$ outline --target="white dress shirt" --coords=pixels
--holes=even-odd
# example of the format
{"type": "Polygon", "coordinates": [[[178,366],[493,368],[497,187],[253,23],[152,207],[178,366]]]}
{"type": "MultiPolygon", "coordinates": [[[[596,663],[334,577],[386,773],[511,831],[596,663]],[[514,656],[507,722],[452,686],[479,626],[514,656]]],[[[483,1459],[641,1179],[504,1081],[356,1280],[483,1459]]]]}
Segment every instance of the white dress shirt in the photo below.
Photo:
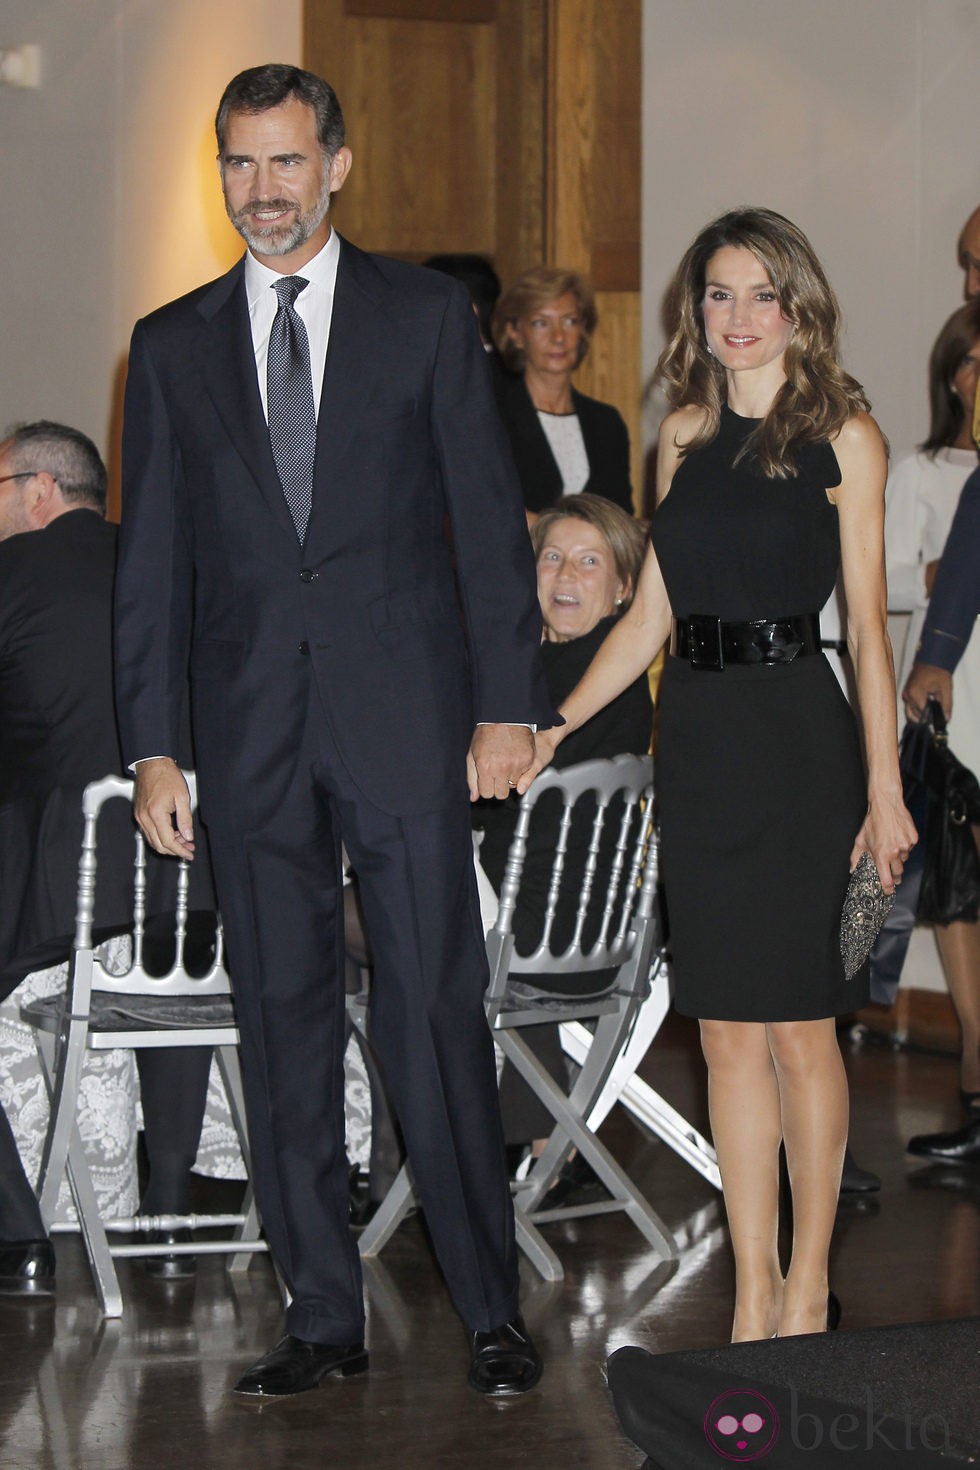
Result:
{"type": "MultiPolygon", "coordinates": [[[[332,229],[329,238],[318,254],[295,274],[309,283],[296,298],[295,309],[304,323],[309,343],[315,408],[318,414],[333,307],[340,250],[339,238],[332,229]]],[[[259,388],[264,412],[267,419],[267,362],[269,337],[279,301],[273,286],[284,276],[262,264],[249,250],[245,258],[245,285],[259,388]]]]}

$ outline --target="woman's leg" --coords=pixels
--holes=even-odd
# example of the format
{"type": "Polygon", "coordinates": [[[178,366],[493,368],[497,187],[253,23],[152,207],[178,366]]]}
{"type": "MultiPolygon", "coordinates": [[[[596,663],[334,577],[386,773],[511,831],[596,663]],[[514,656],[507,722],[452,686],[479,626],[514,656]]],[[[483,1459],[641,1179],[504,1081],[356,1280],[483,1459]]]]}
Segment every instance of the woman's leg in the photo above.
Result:
{"type": "Polygon", "coordinates": [[[702,1047],[708,1067],[711,1127],[721,1173],[736,1268],[736,1300],[732,1338],[733,1342],[772,1337],[780,1320],[782,1282],[777,1245],[780,1131],[781,1127],[779,1094],[765,1024],[703,1020],[700,1024],[702,1047]]]}
{"type": "Polygon", "coordinates": [[[771,1023],[767,1029],[778,1084],[784,1144],[793,1201],[793,1251],[786,1279],[779,1325],[779,1337],[826,1330],[829,1246],[836,1216],[841,1172],[848,1128],[848,1101],[847,1084],[833,1017],[812,1021],[771,1023]]]}
{"type": "Polygon", "coordinates": [[[949,991],[959,1022],[962,1040],[960,1084],[963,1091],[969,1093],[980,1092],[980,924],[973,922],[954,922],[945,927],[937,926],[935,932],[949,991]]]}

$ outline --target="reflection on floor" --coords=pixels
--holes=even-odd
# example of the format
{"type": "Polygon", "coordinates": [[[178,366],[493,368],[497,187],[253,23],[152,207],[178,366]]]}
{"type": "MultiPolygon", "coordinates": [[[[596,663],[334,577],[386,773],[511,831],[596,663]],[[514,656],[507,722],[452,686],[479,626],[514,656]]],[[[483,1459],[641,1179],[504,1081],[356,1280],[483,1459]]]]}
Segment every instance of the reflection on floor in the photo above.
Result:
{"type": "MultiPolygon", "coordinates": [[[[285,1466],[335,1470],[446,1470],[470,1464],[493,1470],[531,1462],[541,1470],[629,1470],[643,1459],[621,1436],[609,1408],[602,1369],[608,1351],[631,1342],[657,1352],[718,1345],[727,1336],[732,1282],[720,1203],[711,1186],[617,1110],[602,1133],[679,1237],[681,1263],[667,1280],[625,1216],[609,1216],[547,1229],[568,1271],[563,1284],[549,1290],[525,1267],[524,1313],[547,1359],[541,1389],[514,1402],[485,1402],[465,1387],[465,1339],[446,1299],[417,1221],[408,1222],[366,1275],[372,1369],[366,1378],[328,1382],[318,1391],[260,1409],[228,1393],[237,1373],[281,1335],[280,1300],[269,1263],[259,1258],[245,1277],[228,1277],[220,1257],[203,1258],[196,1283],[168,1285],[147,1279],[135,1263],[121,1266],[127,1312],[121,1322],[102,1324],[78,1238],[58,1237],[58,1299],[50,1304],[0,1300],[0,1467],[4,1470],[168,1470],[285,1470],[285,1466]]],[[[883,1046],[852,1047],[843,1043],[852,1086],[852,1140],[858,1160],[884,1176],[882,1195],[840,1207],[832,1277],[844,1307],[844,1328],[980,1315],[980,1170],[935,1170],[905,1159],[903,1143],[910,1134],[957,1125],[956,1070],[952,1059],[892,1052],[883,1046]]],[[[706,1129],[701,1066],[693,1024],[673,1019],[659,1038],[643,1072],[698,1128],[706,1129]]]]}

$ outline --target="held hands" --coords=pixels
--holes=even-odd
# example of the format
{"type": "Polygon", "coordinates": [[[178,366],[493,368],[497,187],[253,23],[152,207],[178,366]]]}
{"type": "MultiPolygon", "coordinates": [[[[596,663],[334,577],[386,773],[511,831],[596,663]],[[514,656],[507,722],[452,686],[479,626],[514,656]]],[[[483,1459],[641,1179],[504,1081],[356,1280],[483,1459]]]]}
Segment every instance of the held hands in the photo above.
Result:
{"type": "Polygon", "coordinates": [[[533,761],[518,781],[516,788],[518,795],[524,795],[538,775],[553,759],[559,740],[553,737],[558,736],[558,729],[549,729],[535,734],[534,740],[535,752],[533,761]]]}
{"type": "Polygon", "coordinates": [[[918,840],[917,831],[899,793],[895,797],[870,799],[867,815],[854,843],[850,859],[850,867],[853,872],[863,852],[868,851],[876,865],[884,893],[892,894],[901,881],[904,865],[918,840]]]}
{"type": "Polygon", "coordinates": [[[467,759],[467,771],[470,799],[474,803],[479,797],[503,799],[513,790],[518,788],[519,781],[532,762],[534,754],[534,736],[527,726],[500,724],[480,724],[475,730],[467,759]]]}
{"type": "Polygon", "coordinates": [[[915,662],[902,693],[907,719],[920,721],[924,718],[927,699],[933,698],[939,703],[948,722],[952,712],[952,675],[946,670],[931,664],[915,662]]]}
{"type": "Polygon", "coordinates": [[[146,839],[157,852],[191,860],[194,855],[193,827],[189,792],[182,772],[171,758],[156,758],[140,761],[135,768],[134,816],[146,839]]]}

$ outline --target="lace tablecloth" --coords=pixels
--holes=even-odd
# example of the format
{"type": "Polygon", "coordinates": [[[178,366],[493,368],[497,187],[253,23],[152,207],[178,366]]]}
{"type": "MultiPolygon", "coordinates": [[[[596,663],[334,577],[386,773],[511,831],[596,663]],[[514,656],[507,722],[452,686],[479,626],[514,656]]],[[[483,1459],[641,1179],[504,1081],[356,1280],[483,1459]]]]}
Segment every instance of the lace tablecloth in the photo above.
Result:
{"type": "MultiPolygon", "coordinates": [[[[107,1219],[131,1216],[138,1208],[136,1141],[141,1121],[137,1072],[132,1051],[88,1052],[84,1065],[78,1121],[101,1213],[107,1219]]],[[[32,1032],[18,1017],[21,1004],[65,990],[67,964],[29,975],[0,1006],[0,1103],[7,1113],[29,1180],[36,1183],[48,1120],[48,1099],[32,1032]]],[[[220,1075],[213,1061],[196,1172],[224,1179],[244,1179],[245,1170],[220,1075]]],[[[358,1046],[352,1039],[345,1057],[347,1133],[347,1151],[351,1162],[367,1168],[370,1150],[370,1100],[368,1082],[358,1046]]],[[[128,965],[130,940],[123,937],[108,941],[104,951],[107,968],[120,972],[128,965]]],[[[55,1220],[64,1223],[78,1223],[66,1180],[62,1185],[55,1220]]]]}

